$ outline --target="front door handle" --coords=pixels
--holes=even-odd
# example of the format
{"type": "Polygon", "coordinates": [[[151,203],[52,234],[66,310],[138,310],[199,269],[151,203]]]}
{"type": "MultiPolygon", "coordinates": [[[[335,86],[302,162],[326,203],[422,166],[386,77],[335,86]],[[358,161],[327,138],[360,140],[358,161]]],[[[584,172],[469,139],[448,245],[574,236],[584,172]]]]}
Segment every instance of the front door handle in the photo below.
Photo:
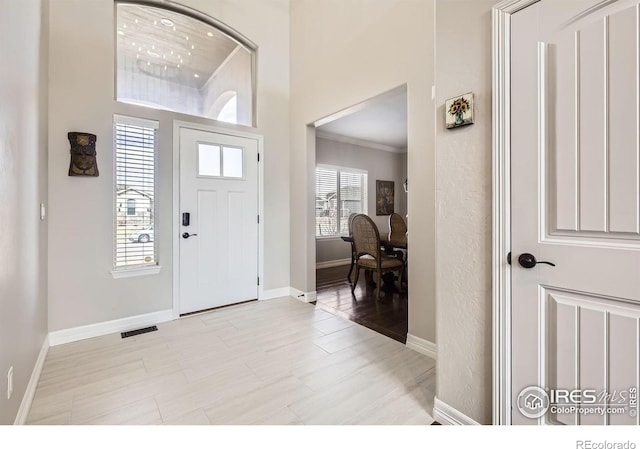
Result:
{"type": "Polygon", "coordinates": [[[182,236],[184,239],[188,239],[190,237],[197,236],[197,234],[191,234],[187,232],[184,232],[182,235],[182,236]]]}
{"type": "Polygon", "coordinates": [[[524,253],[519,256],[518,260],[520,265],[524,268],[530,269],[534,267],[538,264],[547,264],[551,266],[556,266],[554,263],[546,261],[537,261],[534,255],[528,253],[524,253]]]}

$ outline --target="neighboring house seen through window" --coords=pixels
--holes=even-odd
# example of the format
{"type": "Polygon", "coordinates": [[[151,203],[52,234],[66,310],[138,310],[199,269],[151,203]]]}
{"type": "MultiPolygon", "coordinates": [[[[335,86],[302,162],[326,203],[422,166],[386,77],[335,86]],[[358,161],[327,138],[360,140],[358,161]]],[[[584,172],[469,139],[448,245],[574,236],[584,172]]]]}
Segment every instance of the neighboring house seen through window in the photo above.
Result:
{"type": "Polygon", "coordinates": [[[158,122],[154,121],[122,116],[114,116],[115,191],[116,205],[114,240],[114,270],[118,270],[157,265],[157,251],[155,233],[156,157],[158,122]]]}

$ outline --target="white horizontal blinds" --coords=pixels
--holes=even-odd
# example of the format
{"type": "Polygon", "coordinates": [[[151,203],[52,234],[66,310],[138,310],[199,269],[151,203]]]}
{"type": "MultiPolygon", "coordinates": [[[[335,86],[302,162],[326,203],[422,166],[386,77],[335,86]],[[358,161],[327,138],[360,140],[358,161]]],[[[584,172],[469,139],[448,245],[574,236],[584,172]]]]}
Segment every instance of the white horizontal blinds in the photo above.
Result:
{"type": "Polygon", "coordinates": [[[353,213],[361,214],[362,213],[366,214],[367,196],[366,181],[367,175],[362,173],[357,173],[340,170],[340,180],[339,184],[340,188],[340,235],[348,235],[348,217],[353,213]]]}
{"type": "Polygon", "coordinates": [[[351,213],[367,213],[367,173],[359,170],[346,168],[325,166],[317,166],[316,171],[316,237],[348,235],[348,218],[351,213]]]}
{"type": "Polygon", "coordinates": [[[338,189],[337,180],[338,178],[336,169],[330,169],[318,167],[316,170],[316,237],[336,235],[337,231],[337,195],[338,189]]]}
{"type": "Polygon", "coordinates": [[[157,134],[158,122],[121,116],[115,116],[114,120],[115,190],[115,214],[114,265],[116,269],[130,268],[157,264],[157,254],[155,232],[155,189],[157,134]]]}

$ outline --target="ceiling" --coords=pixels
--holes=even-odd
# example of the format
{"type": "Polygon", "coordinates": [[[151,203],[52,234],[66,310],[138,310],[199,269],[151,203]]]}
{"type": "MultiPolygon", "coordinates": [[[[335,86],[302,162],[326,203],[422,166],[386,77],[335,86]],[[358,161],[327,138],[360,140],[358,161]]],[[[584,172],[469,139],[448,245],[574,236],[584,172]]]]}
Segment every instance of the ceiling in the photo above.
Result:
{"type": "Polygon", "coordinates": [[[388,147],[392,152],[394,148],[400,152],[406,152],[407,144],[407,93],[405,87],[381,95],[348,109],[338,114],[339,117],[325,124],[320,125],[317,129],[320,136],[324,134],[335,135],[382,145],[388,147]]]}
{"type": "MultiPolygon", "coordinates": [[[[141,5],[120,3],[118,7],[117,34],[119,53],[124,59],[119,62],[119,69],[140,71],[151,76],[199,89],[238,51],[247,51],[235,41],[208,24],[181,14],[164,9],[141,5]]],[[[405,153],[407,146],[407,88],[403,86],[364,102],[328,118],[318,129],[320,135],[326,134],[378,144],[380,149],[405,153]]]]}
{"type": "MultiPolygon", "coordinates": [[[[140,5],[120,3],[118,7],[117,33],[119,53],[123,55],[123,68],[134,66],[144,73],[158,78],[167,79],[189,87],[201,88],[224,62],[237,51],[239,44],[213,27],[196,19],[164,9],[140,5]]],[[[240,45],[240,51],[245,51],[240,45]]]]}

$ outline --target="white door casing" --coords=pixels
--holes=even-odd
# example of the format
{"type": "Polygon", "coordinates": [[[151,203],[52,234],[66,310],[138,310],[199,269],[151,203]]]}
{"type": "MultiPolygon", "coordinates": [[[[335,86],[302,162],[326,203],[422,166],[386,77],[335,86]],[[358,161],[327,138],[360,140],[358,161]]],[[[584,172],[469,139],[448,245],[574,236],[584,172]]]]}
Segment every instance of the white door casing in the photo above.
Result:
{"type": "MultiPolygon", "coordinates": [[[[519,393],[529,385],[545,389],[592,390],[599,392],[627,392],[640,386],[640,220],[639,79],[639,37],[640,11],[635,1],[589,1],[565,3],[544,0],[522,10],[513,9],[507,17],[498,4],[494,13],[494,86],[496,93],[494,208],[494,369],[494,419],[495,423],[638,424],[637,414],[545,414],[539,418],[526,418],[518,409],[519,393]],[[531,253],[540,261],[552,261],[556,266],[541,264],[527,270],[517,260],[522,253],[531,253]],[[509,267],[505,255],[511,250],[513,262],[509,267]]],[[[596,404],[616,406],[619,398],[599,399],[596,404]]]]}
{"type": "Polygon", "coordinates": [[[179,313],[183,314],[258,298],[258,243],[259,231],[258,216],[259,212],[258,175],[258,139],[245,137],[185,127],[176,127],[178,134],[179,162],[179,238],[178,277],[179,313]],[[229,157],[241,155],[241,171],[230,177],[221,171],[218,175],[201,171],[206,159],[210,162],[217,157],[222,171],[226,162],[227,151],[229,157]],[[186,212],[190,214],[190,226],[183,226],[181,214],[186,212]],[[183,239],[184,232],[195,235],[183,239]],[[221,159],[217,152],[223,155],[221,159]]]}

